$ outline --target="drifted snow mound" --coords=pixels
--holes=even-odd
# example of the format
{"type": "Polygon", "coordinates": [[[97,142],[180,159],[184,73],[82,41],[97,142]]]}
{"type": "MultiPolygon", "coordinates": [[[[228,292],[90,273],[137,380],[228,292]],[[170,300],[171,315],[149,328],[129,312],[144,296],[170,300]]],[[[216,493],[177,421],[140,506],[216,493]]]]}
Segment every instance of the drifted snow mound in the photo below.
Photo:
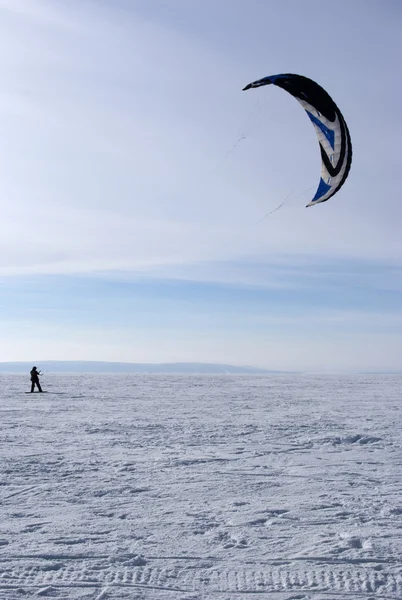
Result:
{"type": "Polygon", "coordinates": [[[320,439],[319,442],[323,445],[331,445],[335,446],[342,445],[347,445],[356,444],[361,445],[374,444],[382,440],[380,437],[372,436],[361,434],[354,434],[356,435],[337,436],[333,436],[320,439]]]}

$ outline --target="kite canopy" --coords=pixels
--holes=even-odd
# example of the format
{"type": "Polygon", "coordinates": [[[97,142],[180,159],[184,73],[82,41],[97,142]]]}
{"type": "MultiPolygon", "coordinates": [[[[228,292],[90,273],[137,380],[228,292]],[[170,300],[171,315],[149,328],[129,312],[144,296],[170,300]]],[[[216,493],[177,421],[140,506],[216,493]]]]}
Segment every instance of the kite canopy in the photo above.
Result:
{"type": "Polygon", "coordinates": [[[352,148],[350,134],[342,113],[327,92],[319,85],[309,78],[295,74],[279,74],[262,78],[247,85],[244,90],[272,84],[282,88],[296,98],[305,110],[315,128],[320,147],[322,161],[320,181],[315,195],[307,206],[311,206],[326,201],[340,190],[348,176],[352,160],[352,148]]]}

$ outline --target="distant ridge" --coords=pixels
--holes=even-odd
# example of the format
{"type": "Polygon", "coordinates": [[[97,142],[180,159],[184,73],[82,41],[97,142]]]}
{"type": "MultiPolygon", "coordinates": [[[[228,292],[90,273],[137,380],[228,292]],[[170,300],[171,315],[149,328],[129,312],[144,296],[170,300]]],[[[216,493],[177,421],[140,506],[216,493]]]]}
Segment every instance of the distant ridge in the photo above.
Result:
{"type": "Polygon", "coordinates": [[[161,373],[184,374],[188,373],[193,374],[257,374],[278,373],[282,372],[245,366],[236,366],[224,364],[183,362],[179,363],[137,363],[93,361],[37,361],[35,362],[0,362],[0,372],[19,373],[28,373],[34,364],[43,371],[49,373],[49,372],[60,373],[66,372],[89,373],[161,373]]]}

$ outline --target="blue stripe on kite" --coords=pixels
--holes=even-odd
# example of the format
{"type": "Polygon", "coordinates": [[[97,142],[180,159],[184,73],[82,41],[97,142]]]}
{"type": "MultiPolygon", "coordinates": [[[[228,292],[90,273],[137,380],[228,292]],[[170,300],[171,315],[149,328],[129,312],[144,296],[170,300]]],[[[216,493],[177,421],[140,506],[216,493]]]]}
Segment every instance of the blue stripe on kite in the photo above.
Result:
{"type": "Polygon", "coordinates": [[[288,75],[284,74],[278,74],[276,75],[271,75],[265,78],[265,79],[269,79],[271,82],[271,83],[275,84],[276,80],[281,79],[288,77],[288,75]]]}
{"type": "Polygon", "coordinates": [[[321,178],[315,195],[311,202],[315,202],[321,198],[331,189],[331,185],[329,185],[321,178]]]}
{"type": "Polygon", "coordinates": [[[276,84],[276,81],[288,77],[288,75],[284,74],[276,74],[278,75],[273,75],[267,76],[258,80],[254,81],[252,85],[261,85],[269,83],[274,84],[276,84]]]}
{"type": "Polygon", "coordinates": [[[334,131],[325,126],[322,122],[311,113],[310,112],[306,110],[306,112],[309,117],[314,124],[318,126],[325,136],[333,149],[334,149],[335,134],[334,131]]]}

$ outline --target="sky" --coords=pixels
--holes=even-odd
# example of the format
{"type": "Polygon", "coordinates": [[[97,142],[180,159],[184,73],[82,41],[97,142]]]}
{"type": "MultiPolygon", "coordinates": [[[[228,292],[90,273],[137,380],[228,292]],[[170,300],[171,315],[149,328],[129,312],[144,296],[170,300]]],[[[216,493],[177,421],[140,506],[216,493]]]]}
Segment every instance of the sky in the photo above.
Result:
{"type": "Polygon", "coordinates": [[[402,370],[402,211],[400,185],[401,91],[400,72],[402,5],[398,0],[340,0],[335,4],[324,0],[82,0],[0,0],[0,361],[95,360],[146,362],[204,361],[293,370],[402,370]],[[284,72],[300,73],[315,80],[329,92],[343,112],[352,136],[353,162],[348,180],[338,194],[325,203],[305,209],[318,184],[321,160],[313,126],[295,99],[273,86],[242,92],[246,83],[267,75],[284,72]]]}

